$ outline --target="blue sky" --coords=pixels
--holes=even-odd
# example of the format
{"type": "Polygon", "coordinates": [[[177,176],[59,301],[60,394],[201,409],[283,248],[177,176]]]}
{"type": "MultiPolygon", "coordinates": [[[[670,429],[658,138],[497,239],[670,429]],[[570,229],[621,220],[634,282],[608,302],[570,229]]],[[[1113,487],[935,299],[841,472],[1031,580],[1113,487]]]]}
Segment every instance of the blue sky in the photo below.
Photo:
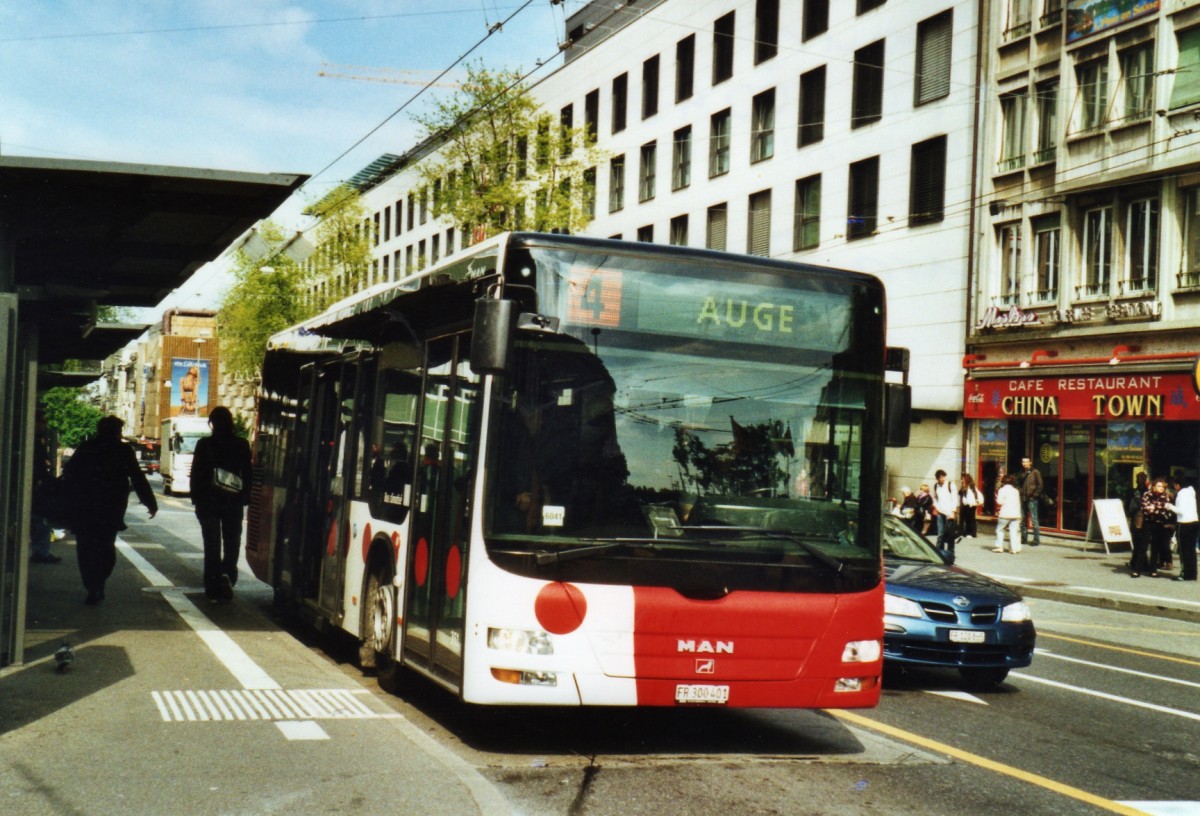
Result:
{"type": "MultiPolygon", "coordinates": [[[[402,152],[416,143],[417,129],[408,113],[419,108],[420,100],[354,147],[420,89],[417,85],[335,79],[317,75],[325,64],[366,67],[354,73],[381,75],[374,67],[426,72],[444,69],[487,34],[489,26],[514,14],[525,0],[132,0],[0,0],[0,151],[4,154],[317,175],[300,195],[314,200],[385,152],[402,152]]],[[[469,57],[492,67],[532,69],[540,59],[549,64],[536,78],[557,64],[557,44],[563,37],[563,19],[584,5],[578,0],[553,7],[549,0],[535,0],[469,57]]]]}

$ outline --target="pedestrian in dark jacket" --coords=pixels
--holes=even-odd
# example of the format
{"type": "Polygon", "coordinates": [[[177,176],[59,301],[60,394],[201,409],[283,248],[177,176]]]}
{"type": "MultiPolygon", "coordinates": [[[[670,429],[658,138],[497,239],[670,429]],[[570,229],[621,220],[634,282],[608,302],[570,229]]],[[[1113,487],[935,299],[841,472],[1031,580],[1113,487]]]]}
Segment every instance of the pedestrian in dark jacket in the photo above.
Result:
{"type": "Polygon", "coordinates": [[[1030,457],[1023,457],[1022,462],[1022,471],[1016,478],[1018,487],[1021,497],[1021,535],[1022,545],[1039,546],[1040,542],[1040,534],[1039,509],[1044,487],[1043,475],[1032,466],[1032,461],[1030,457]],[[1029,532],[1029,527],[1032,527],[1032,542],[1028,542],[1029,532]]]}
{"type": "Polygon", "coordinates": [[[204,582],[206,595],[211,601],[230,600],[233,596],[233,588],[237,581],[244,507],[249,503],[252,472],[250,447],[247,441],[235,435],[233,418],[229,409],[219,405],[210,412],[209,419],[212,434],[199,440],[195,449],[190,477],[192,500],[201,529],[204,551],[204,582]]]}
{"type": "Polygon", "coordinates": [[[1151,484],[1151,488],[1142,496],[1143,526],[1148,531],[1149,555],[1145,560],[1135,565],[1135,571],[1144,571],[1152,577],[1158,576],[1157,569],[1168,564],[1170,560],[1170,544],[1174,531],[1176,517],[1172,510],[1166,490],[1166,478],[1156,478],[1151,484]]]}
{"type": "Polygon", "coordinates": [[[74,504],[72,528],[76,538],[76,550],[82,580],[87,593],[85,603],[95,605],[105,598],[105,583],[115,567],[116,558],[115,541],[118,532],[127,529],[124,521],[131,485],[143,505],[148,509],[150,518],[154,518],[158,509],[157,502],[145,476],[140,470],[134,449],[121,438],[122,419],[108,415],[98,421],[95,435],[79,445],[64,469],[64,479],[74,504]]]}

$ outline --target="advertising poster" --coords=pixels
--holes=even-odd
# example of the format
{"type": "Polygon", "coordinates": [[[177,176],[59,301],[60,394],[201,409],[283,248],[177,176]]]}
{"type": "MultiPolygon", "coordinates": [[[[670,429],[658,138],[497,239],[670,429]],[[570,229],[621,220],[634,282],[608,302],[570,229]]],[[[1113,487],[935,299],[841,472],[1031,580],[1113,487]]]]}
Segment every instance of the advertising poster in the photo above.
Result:
{"type": "Polygon", "coordinates": [[[1067,30],[1066,41],[1070,43],[1145,15],[1157,12],[1160,6],[1160,0],[1067,0],[1067,30]]]}
{"type": "Polygon", "coordinates": [[[206,416],[208,407],[207,403],[209,387],[209,360],[193,358],[172,358],[170,398],[170,416],[206,416]]]}
{"type": "Polygon", "coordinates": [[[1144,459],[1145,422],[1110,422],[1107,427],[1108,439],[1108,451],[1110,464],[1124,463],[1141,465],[1144,459]]]}
{"type": "Polygon", "coordinates": [[[999,461],[1004,461],[1007,456],[1007,420],[992,419],[979,421],[979,455],[981,459],[999,461]]]}

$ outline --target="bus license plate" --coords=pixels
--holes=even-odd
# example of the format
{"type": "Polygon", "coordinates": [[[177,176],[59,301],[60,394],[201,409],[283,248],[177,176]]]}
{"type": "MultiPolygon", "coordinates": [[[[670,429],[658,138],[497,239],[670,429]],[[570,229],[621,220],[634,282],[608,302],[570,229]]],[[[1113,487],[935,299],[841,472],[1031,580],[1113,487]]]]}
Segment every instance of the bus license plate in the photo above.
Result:
{"type": "Polygon", "coordinates": [[[949,630],[949,641],[957,643],[965,643],[974,644],[985,643],[986,635],[985,631],[968,630],[949,630]]]}
{"type": "Polygon", "coordinates": [[[724,704],[728,702],[729,696],[729,685],[684,685],[676,685],[675,696],[676,702],[682,704],[694,703],[699,704],[724,704]]]}

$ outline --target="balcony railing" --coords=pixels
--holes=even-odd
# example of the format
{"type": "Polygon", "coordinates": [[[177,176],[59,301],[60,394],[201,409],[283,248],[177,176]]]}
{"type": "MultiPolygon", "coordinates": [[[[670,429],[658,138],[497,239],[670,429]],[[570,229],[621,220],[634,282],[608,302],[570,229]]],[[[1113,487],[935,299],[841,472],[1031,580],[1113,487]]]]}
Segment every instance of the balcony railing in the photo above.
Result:
{"type": "Polygon", "coordinates": [[[1157,283],[1155,278],[1147,277],[1141,277],[1137,278],[1132,278],[1120,281],[1120,289],[1122,294],[1137,294],[1149,292],[1153,292],[1157,287],[1157,283]]]}
{"type": "Polygon", "coordinates": [[[1033,163],[1040,164],[1055,161],[1056,157],[1056,145],[1036,150],[1033,156],[1033,163]]]}
{"type": "Polygon", "coordinates": [[[1039,27],[1043,29],[1057,25],[1062,22],[1062,10],[1058,9],[1047,13],[1043,15],[1039,18],[1039,27]]]}
{"type": "Polygon", "coordinates": [[[1107,280],[1103,282],[1084,284],[1076,287],[1076,298],[1094,298],[1107,295],[1109,290],[1109,284],[1107,280]]]}
{"type": "Polygon", "coordinates": [[[1025,155],[1017,155],[1001,159],[997,163],[997,173],[1006,173],[1021,169],[1025,166],[1025,155]]]}
{"type": "Polygon", "coordinates": [[[1031,29],[1031,24],[1028,20],[1024,22],[1016,24],[1003,32],[1003,42],[1009,42],[1028,35],[1031,29]]]}
{"type": "Polygon", "coordinates": [[[1189,289],[1200,288],[1200,269],[1195,271],[1181,272],[1177,274],[1177,288],[1182,289],[1189,289]]]}

